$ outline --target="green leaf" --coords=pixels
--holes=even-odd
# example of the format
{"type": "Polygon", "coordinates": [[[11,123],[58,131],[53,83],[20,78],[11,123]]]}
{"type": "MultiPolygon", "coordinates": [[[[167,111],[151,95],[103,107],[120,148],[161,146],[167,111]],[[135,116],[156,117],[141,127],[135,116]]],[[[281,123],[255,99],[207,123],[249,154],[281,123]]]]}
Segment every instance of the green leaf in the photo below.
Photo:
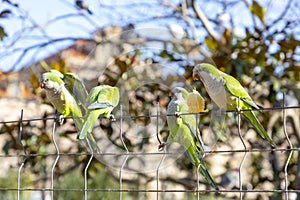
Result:
{"type": "Polygon", "coordinates": [[[4,40],[2,39],[7,36],[7,34],[2,26],[0,26],[0,40],[4,40]]]}
{"type": "Polygon", "coordinates": [[[204,41],[205,41],[205,43],[210,50],[215,51],[218,49],[218,44],[215,40],[210,37],[206,37],[204,41]]]}
{"type": "Polygon", "coordinates": [[[265,9],[256,2],[258,1],[253,1],[253,3],[251,7],[250,5],[250,9],[252,13],[258,17],[261,21],[262,22],[264,23],[265,9]]]}

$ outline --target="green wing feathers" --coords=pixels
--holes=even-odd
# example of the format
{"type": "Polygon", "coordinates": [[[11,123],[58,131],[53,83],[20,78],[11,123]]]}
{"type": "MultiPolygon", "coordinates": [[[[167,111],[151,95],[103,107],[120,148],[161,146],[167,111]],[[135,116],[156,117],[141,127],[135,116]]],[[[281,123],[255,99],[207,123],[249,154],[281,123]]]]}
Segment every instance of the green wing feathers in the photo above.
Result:
{"type": "Polygon", "coordinates": [[[196,166],[200,173],[211,186],[218,190],[218,186],[217,185],[210,174],[207,169],[207,167],[203,159],[200,151],[196,145],[195,144],[191,144],[186,150],[187,155],[191,162],[196,166]]]}
{"type": "Polygon", "coordinates": [[[87,95],[88,94],[86,89],[85,86],[82,81],[76,74],[70,73],[65,73],[63,79],[65,83],[65,86],[68,90],[74,97],[79,105],[84,105],[87,95]]]}

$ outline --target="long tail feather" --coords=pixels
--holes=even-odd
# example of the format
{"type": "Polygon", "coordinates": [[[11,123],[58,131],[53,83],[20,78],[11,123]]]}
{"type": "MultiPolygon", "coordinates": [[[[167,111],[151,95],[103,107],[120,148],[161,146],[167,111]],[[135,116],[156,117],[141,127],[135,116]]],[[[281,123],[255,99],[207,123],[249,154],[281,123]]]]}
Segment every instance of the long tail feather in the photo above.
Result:
{"type": "Polygon", "coordinates": [[[91,133],[93,129],[95,123],[98,117],[99,116],[97,112],[95,112],[91,111],[93,112],[88,113],[83,125],[78,134],[77,138],[80,139],[84,139],[86,137],[87,133],[91,133]]]}
{"type": "Polygon", "coordinates": [[[254,111],[244,111],[243,114],[247,119],[254,127],[261,137],[269,142],[272,146],[273,147],[277,146],[276,145],[267,133],[253,112],[254,111]]]}
{"type": "MultiPolygon", "coordinates": [[[[98,147],[97,143],[94,137],[91,132],[86,132],[85,134],[87,135],[87,139],[91,147],[93,152],[96,153],[100,153],[100,151],[98,147]]],[[[80,131],[80,133],[79,133],[78,133],[77,138],[80,139],[79,136],[79,135],[80,134],[83,126],[84,126],[84,122],[83,118],[79,117],[73,117],[77,130],[80,131]]],[[[84,138],[85,137],[81,138],[84,139],[84,138]]]]}
{"type": "Polygon", "coordinates": [[[218,187],[209,173],[205,164],[203,158],[200,157],[199,160],[200,158],[200,163],[197,167],[199,171],[209,184],[217,190],[219,190],[219,188],[218,187]]]}
{"type": "Polygon", "coordinates": [[[195,150],[196,147],[192,147],[194,146],[192,145],[188,147],[187,152],[188,157],[192,163],[196,166],[200,173],[211,186],[218,190],[219,190],[218,186],[217,185],[208,171],[204,161],[199,151],[198,153],[196,148],[195,150]]]}

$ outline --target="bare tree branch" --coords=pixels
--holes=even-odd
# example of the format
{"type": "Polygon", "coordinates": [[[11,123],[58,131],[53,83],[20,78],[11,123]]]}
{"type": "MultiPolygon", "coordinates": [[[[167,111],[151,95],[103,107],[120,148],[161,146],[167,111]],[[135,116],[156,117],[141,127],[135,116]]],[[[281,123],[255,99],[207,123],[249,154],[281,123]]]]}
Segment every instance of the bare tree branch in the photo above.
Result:
{"type": "Polygon", "coordinates": [[[274,20],[274,21],[269,24],[272,24],[273,25],[277,23],[284,18],[284,17],[287,13],[289,9],[291,6],[293,0],[288,0],[288,1],[285,8],[282,13],[278,16],[278,18],[274,20]]]}
{"type": "MultiPolygon", "coordinates": [[[[185,20],[191,28],[194,36],[194,39],[198,45],[199,43],[198,39],[199,37],[199,36],[196,28],[193,22],[190,18],[188,14],[187,5],[186,0],[182,0],[182,15],[185,20]]],[[[209,52],[205,51],[201,46],[200,44],[199,46],[199,51],[206,57],[210,57],[209,52]]]]}
{"type": "Polygon", "coordinates": [[[219,42],[221,42],[221,38],[219,36],[215,31],[210,24],[208,19],[197,4],[196,1],[197,0],[192,0],[192,5],[193,9],[195,12],[197,16],[200,20],[210,36],[215,40],[219,42]]]}

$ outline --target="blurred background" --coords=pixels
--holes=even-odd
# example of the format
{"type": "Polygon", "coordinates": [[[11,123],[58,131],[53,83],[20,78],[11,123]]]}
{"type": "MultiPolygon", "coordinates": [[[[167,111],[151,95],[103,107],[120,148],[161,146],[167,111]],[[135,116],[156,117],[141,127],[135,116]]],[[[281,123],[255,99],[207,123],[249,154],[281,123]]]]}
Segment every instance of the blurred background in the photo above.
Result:
{"type": "MultiPolygon", "coordinates": [[[[241,171],[243,175],[243,189],[253,192],[244,193],[243,199],[281,199],[285,196],[281,191],[288,187],[290,200],[299,198],[300,178],[299,160],[300,124],[299,118],[300,76],[300,6],[298,0],[271,1],[239,0],[176,0],[126,1],[116,2],[101,0],[96,1],[48,0],[44,1],[32,0],[25,1],[2,0],[0,8],[0,159],[3,164],[0,174],[0,192],[3,199],[16,199],[18,183],[24,188],[34,189],[21,191],[21,199],[49,199],[49,191],[41,190],[50,187],[50,176],[54,175],[54,199],[78,199],[83,197],[84,170],[90,157],[88,148],[76,139],[76,130],[73,122],[70,118],[54,131],[61,155],[57,164],[53,165],[57,152],[54,146],[52,133],[54,110],[47,100],[45,94],[39,87],[39,76],[49,69],[76,73],[84,82],[88,90],[99,84],[115,85],[120,89],[122,110],[122,128],[120,118],[120,105],[113,112],[117,119],[114,123],[106,119],[100,119],[94,130],[99,146],[104,154],[93,159],[88,171],[88,188],[102,190],[88,193],[88,199],[114,199],[120,197],[120,170],[125,158],[127,163],[122,170],[122,187],[132,191],[122,193],[123,199],[152,199],[157,197],[155,192],[137,192],[141,190],[177,190],[180,192],[161,192],[158,199],[196,199],[197,180],[195,167],[186,159],[183,150],[176,146],[169,148],[165,158],[158,149],[158,137],[165,142],[169,132],[165,117],[167,104],[170,100],[170,89],[175,86],[182,86],[190,91],[196,87],[206,100],[206,107],[210,110],[213,106],[201,82],[192,80],[192,70],[195,65],[202,62],[212,63],[220,69],[238,79],[256,103],[267,110],[257,113],[260,121],[276,143],[278,151],[271,151],[268,144],[259,138],[248,122],[242,118],[241,130],[248,150],[257,149],[248,153],[241,171]],[[18,171],[23,161],[21,182],[17,181],[18,171]],[[125,149],[135,154],[127,158],[125,149]],[[21,132],[19,120],[23,109],[21,132]],[[279,109],[284,105],[295,109],[279,109]],[[122,132],[126,148],[120,138],[122,132]],[[288,143],[285,131],[293,145],[288,143]],[[161,176],[157,182],[157,170],[161,176]],[[24,154],[29,155],[24,163],[24,154]],[[283,173],[287,164],[287,173],[283,173]],[[51,172],[52,165],[55,170],[51,172]]],[[[200,192],[202,199],[236,199],[240,194],[231,190],[238,190],[238,171],[244,155],[244,148],[238,133],[237,115],[233,113],[221,114],[210,112],[200,116],[199,128],[210,144],[211,152],[205,156],[209,170],[224,192],[200,192]],[[217,122],[225,122],[226,126],[220,129],[217,122]]],[[[200,190],[211,189],[200,176],[200,190]]]]}

